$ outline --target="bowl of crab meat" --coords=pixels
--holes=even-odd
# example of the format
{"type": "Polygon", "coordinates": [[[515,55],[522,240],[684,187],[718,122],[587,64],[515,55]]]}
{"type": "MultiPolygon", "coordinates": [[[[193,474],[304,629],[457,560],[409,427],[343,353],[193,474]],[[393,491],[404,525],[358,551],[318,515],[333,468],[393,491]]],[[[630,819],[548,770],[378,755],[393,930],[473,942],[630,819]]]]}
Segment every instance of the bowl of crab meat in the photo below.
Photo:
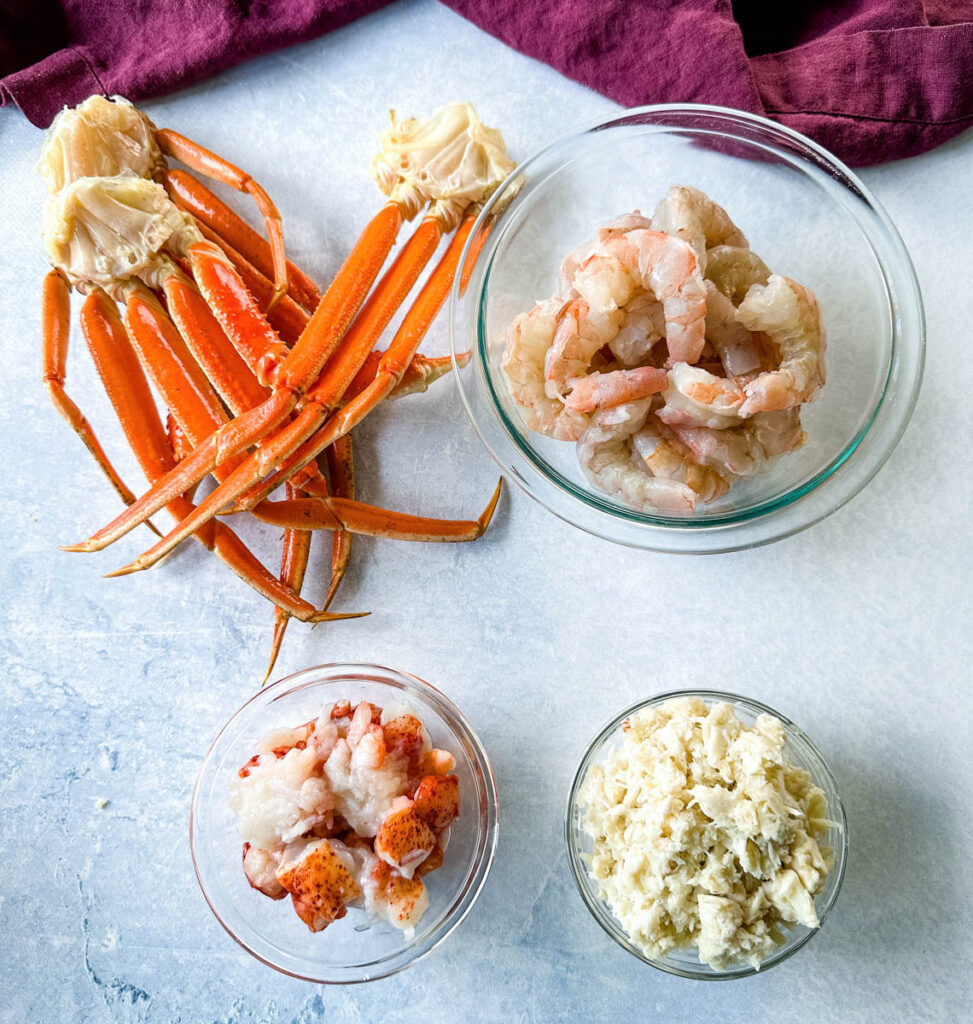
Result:
{"type": "Polygon", "coordinates": [[[487,877],[497,836],[497,798],[489,762],[480,742],[453,703],[432,686],[408,674],[372,665],[334,665],[306,670],[268,687],[241,708],[219,734],[202,766],[193,799],[191,843],[198,880],[209,905],[228,932],[256,957],[284,972],[314,981],[339,983],[369,980],[399,971],[438,945],[466,916],[487,877]]]}
{"type": "Polygon", "coordinates": [[[689,553],[724,551],[766,543],[814,524],[856,495],[883,465],[908,424],[921,382],[925,327],[918,284],[906,250],[879,203],[846,167],[810,140],[766,119],[718,107],[669,105],[634,109],[565,137],[524,162],[484,207],[468,243],[451,297],[451,333],[457,384],[473,425],[510,478],[561,518],[609,540],[651,549],[689,553]]]}

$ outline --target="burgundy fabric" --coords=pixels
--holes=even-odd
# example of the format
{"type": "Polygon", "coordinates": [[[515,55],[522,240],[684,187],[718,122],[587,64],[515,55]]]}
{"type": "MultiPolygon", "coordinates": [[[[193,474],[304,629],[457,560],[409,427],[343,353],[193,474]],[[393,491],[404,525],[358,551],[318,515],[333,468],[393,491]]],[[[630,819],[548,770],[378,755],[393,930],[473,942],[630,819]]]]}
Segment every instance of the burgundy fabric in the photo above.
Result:
{"type": "MultiPolygon", "coordinates": [[[[862,165],[918,153],[938,145],[973,123],[973,0],[840,0],[825,5],[809,0],[775,4],[745,0],[444,0],[451,8],[510,45],[627,106],[658,102],[708,102],[764,113],[811,136],[852,164],[862,165]]],[[[77,103],[92,92],[121,93],[136,101],[182,87],[253,56],[331,31],[391,0],[0,0],[0,104],[15,102],[34,123],[45,127],[62,105],[77,103]]]]}

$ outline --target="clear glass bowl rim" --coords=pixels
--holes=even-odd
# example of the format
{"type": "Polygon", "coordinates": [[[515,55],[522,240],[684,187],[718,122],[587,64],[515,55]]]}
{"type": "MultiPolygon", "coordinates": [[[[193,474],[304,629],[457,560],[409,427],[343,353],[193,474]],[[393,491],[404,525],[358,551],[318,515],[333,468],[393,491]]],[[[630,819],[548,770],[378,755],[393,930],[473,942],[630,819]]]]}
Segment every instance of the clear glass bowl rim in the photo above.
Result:
{"type": "MultiPolygon", "coordinates": [[[[721,553],[767,544],[802,531],[826,518],[861,492],[885,464],[906,430],[919,395],[925,360],[925,318],[918,278],[903,240],[880,202],[845,164],[819,144],[783,124],[746,111],[708,104],[675,103],[640,106],[621,110],[574,129],[542,147],[515,168],[484,205],[463,249],[450,295],[449,336],[454,378],[467,416],[493,459],[510,479],[554,515],[587,532],[616,543],[668,553],[691,554],[721,553]],[[713,116],[773,133],[826,169],[862,200],[899,261],[908,293],[902,301],[911,305],[917,325],[914,338],[905,337],[898,317],[892,315],[888,365],[883,388],[863,427],[812,479],[743,512],[683,519],[619,509],[567,482],[537,454],[528,452],[486,383],[491,411],[503,427],[516,458],[512,465],[485,435],[465,388],[461,354],[469,349],[469,339],[458,337],[459,308],[463,300],[461,287],[471,251],[506,189],[533,166],[569,141],[642,116],[665,117],[713,116]],[[834,494],[837,473],[863,446],[887,403],[890,385],[897,376],[901,351],[908,340],[916,346],[916,365],[906,393],[900,396],[891,427],[876,451],[868,450],[871,466],[844,494],[834,494]],[[695,534],[699,539],[698,547],[670,546],[664,538],[695,534]],[[808,513],[807,499],[827,489],[829,496],[808,513]],[[519,462],[528,467],[531,479],[520,472],[519,462]]],[[[483,354],[483,310],[489,277],[485,272],[475,298],[476,335],[474,367],[483,354]]],[[[889,267],[872,245],[873,253],[887,282],[889,267]]],[[[734,135],[712,129],[705,132],[733,139],[734,135]]],[[[692,129],[673,123],[672,128],[690,133],[692,129]]],[[[471,388],[485,385],[475,380],[471,388]]],[[[478,251],[478,259],[489,255],[478,251]]],[[[655,126],[666,127],[660,119],[655,126]]]]}
{"type": "Polygon", "coordinates": [[[460,710],[442,691],[414,674],[374,663],[333,662],[311,666],[277,680],[258,690],[232,714],[216,735],[200,765],[194,785],[189,818],[190,850],[196,879],[205,901],[218,922],[232,939],[258,961],[285,975],[318,984],[346,985],[378,980],[398,973],[427,956],[450,936],[466,918],[479,896],[492,868],[499,836],[499,800],[495,776],[485,747],[460,710]],[[293,692],[322,684],[338,683],[351,677],[386,686],[391,682],[407,693],[412,690],[434,706],[451,730],[461,732],[474,754],[485,784],[486,808],[478,826],[487,833],[480,857],[470,867],[474,880],[447,909],[436,931],[427,937],[425,947],[418,951],[413,945],[374,963],[389,962],[389,966],[364,975],[327,978],[303,974],[280,965],[254,949],[230,927],[218,909],[202,878],[196,850],[198,812],[197,805],[206,771],[221,739],[251,706],[259,702],[269,704],[293,692]]]}
{"type": "Polygon", "coordinates": [[[567,801],[564,832],[572,875],[583,902],[599,926],[621,947],[643,962],[663,972],[694,980],[727,981],[764,973],[788,959],[821,931],[836,902],[843,883],[849,847],[847,817],[836,781],[821,753],[803,730],[787,716],[756,700],[725,691],[698,689],[682,689],[664,692],[636,702],[614,716],[597,734],[586,749],[571,784],[567,801]],[[818,906],[819,927],[788,941],[763,962],[759,970],[748,965],[732,968],[725,972],[715,972],[701,965],[699,970],[664,959],[656,960],[645,956],[629,939],[606,906],[589,892],[586,883],[588,876],[577,841],[579,830],[575,825],[579,792],[588,770],[602,747],[627,718],[641,710],[679,697],[698,697],[709,702],[723,701],[744,707],[753,712],[773,715],[784,724],[789,742],[794,738],[804,748],[803,753],[810,755],[812,781],[819,785],[824,781],[834,795],[827,808],[829,817],[839,825],[840,843],[835,850],[835,863],[831,874],[836,876],[836,883],[827,901],[818,906]]]}

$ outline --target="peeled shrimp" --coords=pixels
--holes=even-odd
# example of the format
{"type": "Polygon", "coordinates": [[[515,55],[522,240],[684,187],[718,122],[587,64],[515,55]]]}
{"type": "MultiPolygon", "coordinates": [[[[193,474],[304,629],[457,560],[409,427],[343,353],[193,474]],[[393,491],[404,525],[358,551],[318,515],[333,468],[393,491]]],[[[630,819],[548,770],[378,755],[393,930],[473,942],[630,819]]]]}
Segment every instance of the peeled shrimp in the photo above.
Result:
{"type": "Polygon", "coordinates": [[[616,277],[615,268],[620,265],[627,273],[632,284],[632,291],[622,302],[629,302],[636,288],[651,291],[662,304],[665,321],[667,345],[671,361],[696,362],[704,348],[705,291],[696,256],[691,246],[677,238],[658,231],[639,228],[612,236],[601,245],[599,251],[581,271],[585,271],[596,261],[602,261],[593,276],[616,277]]]}
{"type": "Polygon", "coordinates": [[[671,188],[649,221],[638,210],[608,223],[562,261],[559,294],[517,318],[508,330],[502,362],[515,401],[526,410],[526,427],[557,439],[576,441],[580,468],[594,487],[637,509],[688,512],[725,494],[733,480],[767,470],[775,459],[804,443],[798,406],[812,399],[824,382],[824,333],[814,295],[790,280],[771,273],[724,210],[697,189],[681,186],[671,188]]]}
{"type": "Polygon", "coordinates": [[[557,327],[550,347],[545,357],[545,393],[550,400],[563,398],[573,379],[582,377],[587,373],[596,353],[605,346],[617,332],[624,315],[609,299],[599,308],[594,309],[582,297],[567,302],[557,315],[557,327]]]}
{"type": "Polygon", "coordinates": [[[652,228],[676,237],[689,244],[695,252],[701,271],[705,271],[708,263],[708,249],[720,245],[730,245],[746,249],[748,245],[746,238],[733,222],[724,209],[699,190],[688,186],[672,186],[656,208],[652,220],[652,228]]]}
{"type": "Polygon", "coordinates": [[[527,410],[527,427],[558,439],[577,439],[586,422],[578,418],[577,410],[561,406],[575,380],[586,375],[596,354],[619,336],[628,318],[632,331],[621,344],[631,346],[634,341],[649,351],[649,332],[656,331],[658,314],[653,303],[661,303],[670,360],[697,360],[704,347],[705,288],[691,248],[682,241],[642,227],[629,228],[629,224],[646,222],[635,214],[600,232],[592,254],[579,263],[565,261],[566,272],[571,274],[572,297],[560,306],[557,298],[538,304],[533,311],[516,319],[509,329],[502,361],[515,401],[527,410]],[[654,297],[652,303],[635,301],[649,290],[654,297]]]}
{"type": "Polygon", "coordinates": [[[731,300],[724,295],[711,280],[706,280],[707,305],[705,325],[707,339],[714,347],[727,376],[741,376],[762,368],[761,354],[751,334],[736,318],[736,309],[731,300]]]}
{"type": "Polygon", "coordinates": [[[668,385],[663,395],[666,403],[657,415],[662,422],[670,426],[695,426],[722,429],[737,425],[742,418],[741,410],[746,397],[743,387],[733,379],[719,377],[701,368],[678,362],[668,371],[668,385]]]}
{"type": "Polygon", "coordinates": [[[770,276],[770,270],[758,255],[748,248],[738,247],[730,245],[718,245],[707,251],[707,259],[704,277],[710,281],[736,306],[740,304],[751,286],[755,284],[766,284],[770,276]]]}
{"type": "Polygon", "coordinates": [[[609,343],[609,347],[614,358],[626,368],[632,368],[643,365],[648,361],[654,347],[665,338],[666,328],[662,303],[647,293],[641,293],[633,298],[624,308],[625,319],[622,327],[609,343]]]}
{"type": "Polygon", "coordinates": [[[737,318],[748,330],[765,332],[778,349],[780,360],[776,370],[762,373],[744,386],[746,398],[740,409],[740,416],[748,417],[756,413],[792,408],[813,399],[825,382],[824,356],[826,341],[818,304],[813,294],[792,280],[775,274],[769,278],[767,284],[752,286],[737,311],[737,318]]]}
{"type": "Polygon", "coordinates": [[[645,424],[632,438],[633,448],[654,477],[676,481],[686,485],[695,493],[700,501],[711,502],[729,491],[729,482],[716,470],[698,462],[689,446],[682,442],[676,434],[659,421],[654,415],[650,415],[645,424]]]}
{"type": "Polygon", "coordinates": [[[610,221],[598,230],[593,238],[571,251],[562,262],[560,278],[560,294],[568,294],[571,290],[573,280],[578,270],[595,252],[597,247],[613,235],[638,228],[651,228],[651,221],[636,210],[610,221]]]}
{"type": "Polygon", "coordinates": [[[756,414],[740,426],[725,430],[717,430],[701,427],[674,427],[673,432],[688,447],[699,462],[731,477],[747,477],[767,470],[778,457],[792,451],[804,443],[806,435],[801,426],[799,408],[756,414]]]}
{"type": "Polygon", "coordinates": [[[612,371],[607,373],[593,373],[571,382],[572,389],[566,400],[567,407],[588,414],[598,408],[609,408],[650,396],[664,390],[668,383],[668,376],[664,370],[649,366],[612,371]]]}
{"type": "Polygon", "coordinates": [[[582,435],[577,445],[579,463],[585,476],[594,487],[625,504],[642,511],[659,510],[663,511],[692,512],[698,501],[698,495],[687,484],[671,479],[653,476],[633,459],[630,438],[645,425],[651,406],[651,399],[643,399],[600,412],[594,418],[592,424],[582,435]]]}
{"type": "Polygon", "coordinates": [[[564,406],[562,402],[548,397],[545,391],[545,357],[552,344],[558,325],[557,317],[564,305],[560,298],[541,302],[527,313],[518,316],[508,330],[501,365],[510,385],[512,397],[525,411],[525,420],[528,428],[560,440],[576,441],[587,425],[587,416],[564,406]]]}

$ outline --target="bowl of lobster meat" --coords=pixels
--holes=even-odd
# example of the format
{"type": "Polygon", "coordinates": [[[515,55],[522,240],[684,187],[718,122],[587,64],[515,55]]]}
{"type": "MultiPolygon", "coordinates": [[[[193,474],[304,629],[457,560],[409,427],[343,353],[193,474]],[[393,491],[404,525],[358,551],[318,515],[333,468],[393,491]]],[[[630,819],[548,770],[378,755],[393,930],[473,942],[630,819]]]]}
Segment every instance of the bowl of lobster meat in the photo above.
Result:
{"type": "Polygon", "coordinates": [[[474,427],[510,478],[557,515],[596,535],[633,546],[684,553],[725,551],[762,544],[798,531],[822,519],[858,493],[883,465],[906,427],[920,387],[924,354],[924,321],[918,284],[905,247],[882,208],[852,172],[811,140],[766,119],[729,109],[696,105],[667,105],[634,109],[566,136],[522,163],[486,204],[470,237],[451,297],[451,334],[458,386],[474,427]]]}
{"type": "Polygon", "coordinates": [[[350,983],[381,978],[405,968],[435,948],[459,925],[474,903],[490,869],[497,838],[497,794],[489,761],[482,745],[458,709],[435,688],[414,676],[376,665],[327,665],[299,672],[261,691],[234,715],[216,738],[202,765],[193,797],[190,840],[198,881],[211,910],[233,938],[262,962],[294,976],[322,983],[350,983]]]}

